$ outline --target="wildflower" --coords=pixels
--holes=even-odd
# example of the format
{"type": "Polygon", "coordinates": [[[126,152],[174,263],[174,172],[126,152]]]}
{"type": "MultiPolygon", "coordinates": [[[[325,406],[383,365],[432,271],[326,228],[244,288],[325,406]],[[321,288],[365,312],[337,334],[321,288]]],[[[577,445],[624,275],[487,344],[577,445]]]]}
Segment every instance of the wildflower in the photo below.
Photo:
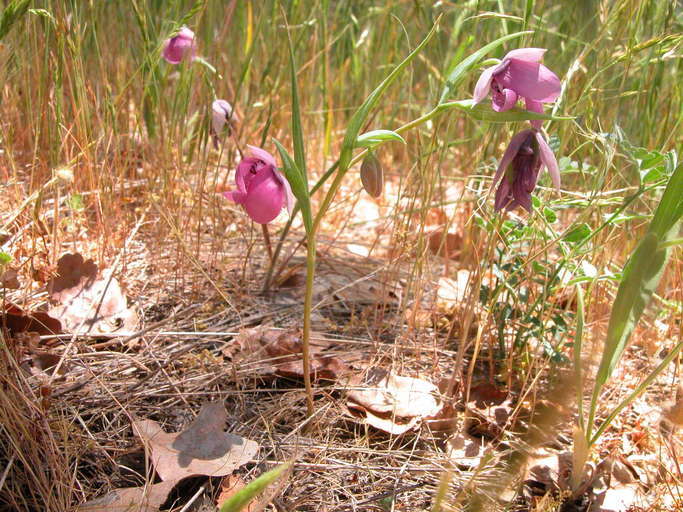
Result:
{"type": "Polygon", "coordinates": [[[218,150],[219,138],[226,124],[227,124],[229,131],[232,127],[233,123],[237,121],[237,117],[232,106],[226,100],[218,99],[212,103],[212,115],[211,134],[213,137],[214,146],[218,150]]]}
{"type": "MultiPolygon", "coordinates": [[[[543,113],[543,103],[553,102],[559,95],[561,87],[558,77],[549,69],[540,63],[546,50],[539,48],[524,48],[510,51],[498,65],[484,69],[475,87],[473,100],[475,104],[481,102],[492,90],[492,108],[498,112],[506,111],[514,107],[519,99],[524,98],[526,107],[530,111],[543,113]]],[[[535,128],[540,129],[540,121],[532,122],[535,128]]]]}
{"type": "Polygon", "coordinates": [[[555,156],[541,133],[535,129],[527,129],[513,136],[502,158],[493,181],[493,187],[500,181],[495,197],[494,207],[496,211],[503,209],[509,211],[521,206],[530,213],[532,209],[531,194],[535,188],[540,170],[543,166],[547,168],[553,183],[559,191],[560,179],[559,168],[555,156]]]}
{"type": "Polygon", "coordinates": [[[184,58],[194,58],[196,51],[195,35],[193,31],[186,27],[182,27],[177,35],[166,40],[163,50],[162,55],[165,60],[171,64],[179,64],[184,58]]]}
{"type": "Polygon", "coordinates": [[[294,206],[294,198],[289,184],[282,174],[277,170],[274,157],[264,150],[253,146],[249,146],[249,155],[243,158],[238,165],[235,177],[237,190],[223,193],[225,197],[239,204],[243,205],[252,220],[261,224],[267,224],[276,218],[284,206],[290,214],[294,206]]]}

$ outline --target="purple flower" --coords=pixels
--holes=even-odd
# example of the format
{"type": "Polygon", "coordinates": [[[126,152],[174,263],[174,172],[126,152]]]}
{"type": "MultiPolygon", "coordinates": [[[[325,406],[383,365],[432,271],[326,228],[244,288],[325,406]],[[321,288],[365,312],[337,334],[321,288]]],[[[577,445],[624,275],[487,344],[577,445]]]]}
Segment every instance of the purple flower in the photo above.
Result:
{"type": "Polygon", "coordinates": [[[186,27],[182,27],[177,35],[166,40],[162,53],[164,59],[171,64],[179,64],[183,59],[188,58],[193,59],[196,53],[196,49],[195,36],[193,31],[186,27]]]}
{"type": "Polygon", "coordinates": [[[285,206],[290,214],[294,206],[294,197],[288,182],[277,169],[274,157],[264,150],[253,146],[249,146],[249,155],[243,158],[238,165],[235,175],[237,190],[223,193],[225,197],[239,204],[243,205],[252,220],[261,224],[266,224],[275,219],[285,206]]]}
{"type": "Polygon", "coordinates": [[[556,188],[560,189],[560,177],[559,168],[554,154],[541,133],[534,129],[527,129],[513,136],[501,160],[492,184],[493,187],[500,181],[495,197],[495,211],[503,209],[509,211],[521,206],[529,212],[532,211],[531,195],[536,185],[539,173],[542,166],[546,167],[556,188]]]}
{"type": "MultiPolygon", "coordinates": [[[[534,112],[543,113],[543,103],[553,102],[559,95],[561,88],[560,81],[556,75],[541,63],[545,49],[537,48],[523,48],[510,51],[498,65],[485,69],[476,84],[473,99],[475,104],[481,102],[492,90],[492,108],[498,112],[506,111],[514,107],[519,99],[524,98],[527,109],[534,112]]],[[[540,120],[531,121],[535,128],[540,128],[540,120]]]]}

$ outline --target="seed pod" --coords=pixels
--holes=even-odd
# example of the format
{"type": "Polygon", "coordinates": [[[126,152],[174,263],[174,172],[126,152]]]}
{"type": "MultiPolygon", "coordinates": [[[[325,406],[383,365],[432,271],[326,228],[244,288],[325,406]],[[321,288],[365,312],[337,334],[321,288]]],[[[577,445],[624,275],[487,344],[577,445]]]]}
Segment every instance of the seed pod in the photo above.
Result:
{"type": "Polygon", "coordinates": [[[369,152],[364,159],[361,165],[360,174],[362,184],[365,191],[374,198],[380,197],[383,191],[384,183],[383,169],[380,162],[376,157],[373,152],[369,152]]]}

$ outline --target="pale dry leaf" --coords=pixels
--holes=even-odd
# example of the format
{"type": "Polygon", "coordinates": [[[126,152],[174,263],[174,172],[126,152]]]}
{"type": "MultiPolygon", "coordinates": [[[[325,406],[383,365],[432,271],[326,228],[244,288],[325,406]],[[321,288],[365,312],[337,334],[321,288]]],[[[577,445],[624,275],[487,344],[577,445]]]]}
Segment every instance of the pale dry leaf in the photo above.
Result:
{"type": "Polygon", "coordinates": [[[447,444],[446,451],[449,458],[459,467],[469,470],[479,467],[483,458],[493,452],[485,439],[472,436],[465,431],[462,431],[455,434],[447,440],[447,444]]]}
{"type": "Polygon", "coordinates": [[[166,500],[170,492],[177,483],[177,481],[167,481],[142,487],[126,488],[116,489],[101,497],[87,502],[81,505],[77,508],[77,512],[156,512],[166,500]]]}
{"type": "Polygon", "coordinates": [[[425,380],[397,375],[379,367],[370,368],[363,376],[356,375],[350,378],[347,384],[352,388],[347,393],[347,404],[350,408],[367,412],[366,418],[369,424],[391,433],[404,432],[417,425],[422,419],[435,416],[443,407],[443,403],[439,397],[438,388],[425,380]],[[372,418],[371,415],[379,419],[372,418]]]}
{"type": "Polygon", "coordinates": [[[437,293],[437,305],[443,310],[449,310],[461,304],[465,301],[468,284],[470,280],[470,272],[466,270],[458,270],[456,279],[442,277],[439,279],[437,293]]]}
{"type": "Polygon", "coordinates": [[[204,404],[199,414],[186,430],[179,433],[166,433],[157,422],[150,420],[140,420],[133,423],[134,430],[145,444],[154,468],[163,481],[178,480],[190,476],[200,475],[211,476],[226,476],[236,469],[254,459],[259,449],[258,443],[223,431],[228,417],[222,402],[204,404]]]}
{"type": "Polygon", "coordinates": [[[84,260],[80,254],[65,254],[58,262],[57,275],[48,282],[48,295],[56,304],[50,311],[50,315],[61,320],[66,331],[73,333],[108,334],[119,332],[133,332],[138,326],[138,317],[134,310],[128,307],[126,298],[117,280],[110,276],[98,277],[97,265],[91,260],[84,260]]]}

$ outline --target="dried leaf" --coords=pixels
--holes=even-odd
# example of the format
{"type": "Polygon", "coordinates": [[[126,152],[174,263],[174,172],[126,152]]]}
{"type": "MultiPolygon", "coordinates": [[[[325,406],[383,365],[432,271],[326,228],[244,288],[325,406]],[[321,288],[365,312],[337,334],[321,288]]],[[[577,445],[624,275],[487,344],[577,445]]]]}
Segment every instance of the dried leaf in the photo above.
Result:
{"type": "Polygon", "coordinates": [[[0,314],[0,328],[6,326],[10,335],[16,335],[25,332],[35,332],[41,335],[50,335],[62,333],[62,326],[59,320],[55,319],[46,312],[38,311],[26,312],[17,306],[11,303],[6,303],[5,307],[5,311],[0,314]]]}
{"type": "Polygon", "coordinates": [[[198,475],[213,476],[225,476],[253,459],[260,448],[256,442],[223,431],[228,417],[223,404],[219,402],[204,404],[199,414],[187,429],[179,433],[166,433],[157,422],[150,420],[140,420],[133,423],[134,430],[146,445],[153,465],[162,480],[169,481],[177,481],[185,477],[198,475]]]}
{"type": "Polygon", "coordinates": [[[348,385],[354,388],[349,390],[347,394],[347,405],[351,408],[365,411],[368,423],[376,427],[391,433],[402,433],[417,425],[422,419],[435,416],[443,407],[443,403],[438,397],[438,388],[429,382],[420,379],[396,375],[381,368],[375,367],[368,370],[364,376],[354,376],[348,381],[348,385]]]}
{"type": "Polygon", "coordinates": [[[461,235],[454,233],[446,232],[442,229],[438,229],[428,233],[428,245],[431,252],[435,255],[451,259],[458,259],[463,245],[463,238],[461,235]]]}
{"type": "Polygon", "coordinates": [[[448,439],[446,451],[449,458],[462,469],[467,470],[471,470],[480,466],[482,459],[492,453],[492,449],[488,446],[488,442],[484,439],[475,437],[463,430],[455,434],[448,439]]]}
{"type": "Polygon", "coordinates": [[[458,270],[456,279],[441,277],[438,282],[437,299],[437,304],[440,309],[448,311],[461,304],[465,301],[468,284],[470,280],[470,272],[466,270],[458,270]]]}
{"type": "Polygon", "coordinates": [[[10,268],[0,274],[0,288],[13,289],[20,289],[20,283],[18,279],[18,270],[10,268]]]}
{"type": "MultiPolygon", "coordinates": [[[[266,360],[265,366],[261,363],[262,374],[269,374],[293,378],[303,378],[302,342],[300,334],[296,332],[262,328],[243,330],[235,340],[240,348],[234,358],[237,362],[266,360]]],[[[336,380],[348,371],[348,366],[340,359],[335,356],[324,353],[324,349],[328,348],[330,344],[313,339],[310,348],[311,364],[310,371],[313,379],[336,380]]]]}
{"type": "Polygon", "coordinates": [[[85,261],[80,254],[65,254],[58,262],[57,276],[48,282],[48,292],[51,299],[58,304],[49,311],[53,317],[60,318],[66,330],[72,333],[107,334],[118,332],[133,332],[138,324],[138,317],[134,310],[127,307],[127,301],[117,280],[112,277],[98,277],[97,265],[91,260],[85,261]]]}
{"type": "Polygon", "coordinates": [[[156,512],[166,500],[169,493],[178,481],[168,481],[142,487],[116,489],[104,496],[87,502],[77,508],[77,512],[156,512]]]}

